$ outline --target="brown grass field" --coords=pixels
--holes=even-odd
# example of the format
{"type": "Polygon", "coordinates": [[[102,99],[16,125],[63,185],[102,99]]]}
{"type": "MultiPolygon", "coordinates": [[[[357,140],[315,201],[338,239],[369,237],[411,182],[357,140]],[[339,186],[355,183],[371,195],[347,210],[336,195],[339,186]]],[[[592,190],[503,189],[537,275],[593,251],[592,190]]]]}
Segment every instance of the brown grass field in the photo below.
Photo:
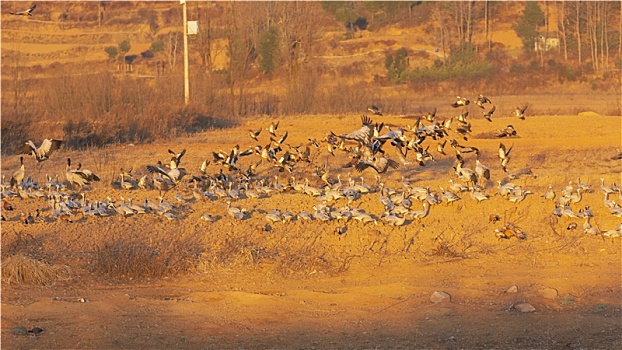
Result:
{"type": "MultiPolygon", "coordinates": [[[[620,222],[603,204],[600,177],[609,185],[621,183],[622,161],[612,159],[621,143],[621,118],[584,113],[578,116],[528,116],[524,121],[509,117],[471,120],[473,133],[466,144],[480,148],[482,162],[490,167],[493,183],[484,190],[491,198],[479,204],[465,192],[456,203],[435,205],[421,222],[407,220],[403,227],[345,222],[306,222],[274,223],[266,230],[265,212],[274,209],[312,212],[319,199],[290,191],[258,199],[240,198],[231,204],[248,210],[247,218],[237,222],[227,215],[225,199],[178,202],[173,197],[178,193],[191,200],[193,188],[185,182],[165,195],[177,218],[170,221],[154,214],[102,218],[73,215],[73,223],[51,218],[46,199],[7,199],[16,210],[2,212],[9,221],[2,222],[2,347],[9,349],[90,349],[357,348],[581,348],[608,349],[622,346],[621,240],[583,234],[583,219],[560,218],[553,224],[549,223],[554,204],[541,197],[550,184],[559,197],[564,186],[579,179],[593,189],[571,208],[576,212],[588,204],[595,214],[592,223],[602,231],[615,229],[620,222]],[[516,205],[498,195],[496,181],[505,179],[496,156],[499,140],[477,137],[513,123],[520,137],[501,140],[513,148],[509,173],[529,166],[538,177],[522,177],[512,181],[533,193],[516,205]],[[40,267],[31,263],[22,274],[22,283],[15,283],[16,267],[4,266],[7,259],[23,256],[38,260],[57,275],[27,281],[40,267]],[[511,222],[527,234],[525,239],[498,240],[493,230],[511,222]],[[46,221],[24,226],[19,217],[40,208],[46,221]],[[45,331],[36,337],[11,334],[14,326],[42,327],[45,331]],[[429,298],[435,290],[449,292],[452,301],[433,304],[429,298]],[[513,306],[526,301],[536,308],[532,313],[520,313],[513,306]],[[211,224],[198,218],[208,212],[218,218],[211,224]],[[489,223],[489,214],[499,214],[501,222],[489,223]],[[344,235],[335,234],[336,227],[348,227],[344,235]],[[565,229],[570,222],[579,223],[576,230],[565,229]],[[506,291],[516,285],[517,293],[506,291]]],[[[168,160],[167,149],[188,149],[181,165],[197,176],[201,162],[215,150],[256,144],[247,135],[247,129],[266,128],[272,120],[260,117],[233,128],[209,131],[169,143],[118,146],[83,152],[56,151],[39,171],[32,157],[26,158],[26,173],[42,184],[46,174],[57,174],[62,181],[67,157],[100,175],[101,181],[83,190],[89,200],[132,198],[134,202],[157,201],[157,190],[121,190],[114,186],[120,168],[133,168],[136,179],[146,173],[146,165],[168,160]]],[[[436,160],[421,168],[417,163],[384,173],[381,178],[386,186],[402,192],[402,180],[437,192],[455,178],[452,168],[454,151],[447,145],[447,157],[433,151],[436,160]]],[[[280,117],[279,135],[287,131],[290,145],[305,144],[309,138],[322,139],[327,132],[344,133],[360,128],[360,116],[323,116],[280,117]]],[[[257,176],[271,181],[275,173],[283,184],[293,175],[300,181],[307,176],[312,186],[322,186],[312,167],[299,164],[292,173],[279,173],[267,165],[260,166],[257,176]]],[[[348,170],[339,167],[348,161],[343,151],[329,157],[323,146],[315,163],[327,164],[331,179],[347,178],[348,170]]],[[[376,193],[365,194],[351,204],[379,217],[383,210],[376,193]]],[[[18,156],[3,157],[1,173],[9,175],[20,166],[18,156]]],[[[392,116],[374,118],[396,126],[412,125],[415,120],[392,116]]],[[[375,182],[373,169],[351,176],[363,176],[367,185],[375,182]]],[[[259,158],[254,155],[240,160],[242,169],[259,158]]],[[[465,154],[467,167],[474,167],[474,154],[465,154]]],[[[259,145],[268,142],[267,131],[261,132],[259,145]]],[[[334,209],[347,205],[343,199],[333,203],[334,209]]],[[[218,173],[219,166],[211,165],[207,172],[218,173]]],[[[613,193],[609,198],[619,203],[622,199],[613,193]]],[[[414,201],[413,210],[421,209],[420,201],[414,201]]]]}
{"type": "MultiPolygon", "coordinates": [[[[147,166],[171,159],[166,150],[187,151],[180,164],[189,172],[180,184],[164,195],[174,219],[151,213],[123,217],[111,210],[108,217],[84,216],[78,208],[65,220],[55,218],[46,198],[4,197],[1,228],[1,348],[8,349],[622,349],[622,247],[619,239],[583,233],[584,219],[552,216],[556,204],[541,197],[551,185],[559,199],[563,187],[580,181],[592,186],[572,208],[575,213],[589,205],[594,214],[591,224],[601,231],[614,230],[622,221],[604,206],[601,178],[607,186],[622,185],[622,160],[614,160],[622,148],[622,103],[619,70],[598,71],[564,83],[556,72],[495,73],[487,80],[449,80],[439,84],[384,85],[386,54],[404,47],[410,50],[409,69],[433,65],[438,44],[425,11],[410,20],[358,32],[346,40],[343,25],[324,12],[301,12],[286,22],[319,31],[305,69],[319,71],[309,75],[320,108],[295,111],[359,111],[332,115],[233,116],[227,82],[217,74],[202,75],[198,38],[190,39],[191,105],[185,111],[182,105],[180,52],[175,67],[156,80],[155,60],[170,63],[165,51],[152,60],[138,60],[132,74],[124,73],[117,61],[110,61],[104,49],[131,39],[131,54],[141,55],[157,39],[167,41],[180,31],[181,9],[176,2],[40,2],[33,17],[11,16],[7,12],[27,9],[28,1],[3,1],[1,27],[3,148],[0,170],[4,187],[19,166],[19,155],[4,151],[9,134],[15,139],[65,138],[68,121],[90,124],[105,137],[119,128],[143,127],[156,135],[144,144],[115,139],[102,148],[72,151],[67,144],[39,166],[33,158],[25,155],[25,173],[42,185],[50,178],[65,182],[67,157],[102,178],[80,191],[69,188],[61,190],[76,200],[109,201],[158,202],[158,190],[120,189],[119,170],[132,168],[135,180],[148,173],[147,166]],[[353,180],[375,188],[349,204],[374,216],[378,223],[301,221],[267,223],[265,214],[273,209],[312,212],[321,199],[289,190],[256,199],[243,195],[230,204],[248,210],[243,221],[228,216],[226,198],[195,199],[189,180],[214,151],[269,144],[268,124],[279,120],[278,136],[288,132],[287,143],[293,146],[323,139],[331,131],[338,135],[360,128],[360,114],[374,102],[388,115],[372,118],[393,128],[412,126],[417,119],[399,116],[403,113],[424,114],[437,106],[439,119],[454,117],[464,110],[449,107],[456,94],[474,98],[480,90],[493,100],[498,110],[489,123],[473,103],[467,108],[472,129],[467,142],[451,130],[448,138],[481,149],[481,162],[491,169],[491,181],[483,191],[491,198],[479,203],[464,191],[456,203],[431,205],[428,216],[397,227],[384,224],[374,170],[342,169],[349,157],[342,150],[328,155],[325,142],[313,155],[313,164],[299,163],[292,172],[279,172],[269,164],[259,165],[255,179],[285,185],[291,177],[321,189],[316,166],[328,169],[330,182],[353,180]],[[529,167],[537,176],[522,176],[512,182],[533,193],[517,204],[497,194],[499,181],[507,181],[497,158],[499,141],[512,148],[509,174],[529,167]],[[226,127],[175,138],[163,118],[182,120],[189,110],[201,116],[222,116],[226,127]],[[526,238],[497,239],[495,229],[514,225],[526,238]],[[519,136],[500,140],[490,136],[511,123],[519,136]],[[528,104],[526,120],[509,117],[515,106],[528,104]],[[450,301],[435,303],[430,300],[436,290],[450,294],[450,301]],[[43,327],[41,334],[14,334],[19,327],[43,327]],[[27,134],[6,127],[11,121],[26,124],[27,134]],[[263,129],[258,143],[248,137],[248,130],[263,129]],[[529,302],[536,311],[523,313],[514,306],[529,302]],[[40,210],[41,218],[30,225],[23,220],[40,210]],[[99,101],[111,104],[105,113],[94,107],[99,101]],[[100,6],[106,6],[104,22],[97,22],[100,6]],[[200,220],[205,213],[213,214],[214,222],[200,220]],[[489,222],[491,214],[500,216],[500,222],[489,222]]],[[[410,164],[380,175],[385,187],[402,193],[404,182],[438,193],[457,179],[453,169],[456,151],[447,144],[444,155],[436,152],[436,140],[425,139],[435,159],[420,167],[409,152],[410,164]]],[[[251,70],[245,90],[250,102],[275,107],[311,101],[308,81],[292,79],[285,64],[271,75],[251,70]]],[[[491,36],[495,51],[520,66],[541,65],[534,56],[525,59],[522,42],[513,28],[524,7],[523,2],[497,2],[491,36]]],[[[210,16],[214,30],[222,30],[227,18],[220,11],[222,3],[191,1],[188,9],[193,20],[201,7],[202,29],[210,16]]],[[[223,33],[212,42],[214,71],[228,68],[223,33]]],[[[486,48],[482,22],[472,38],[479,48],[486,48]]],[[[260,159],[253,154],[240,160],[242,170],[260,159]]],[[[546,61],[562,63],[562,52],[549,52],[546,61]]],[[[466,168],[475,167],[475,153],[464,154],[466,168]]],[[[348,204],[344,198],[327,204],[338,210],[348,204]]],[[[210,164],[207,174],[219,174],[220,165],[210,164]]],[[[613,192],[608,198],[622,205],[622,195],[613,192]]],[[[420,210],[423,204],[413,198],[412,210],[420,210]]],[[[385,144],[388,156],[395,159],[393,147],[385,144]]],[[[619,22],[610,19],[610,37],[619,22]]],[[[553,17],[558,5],[547,7],[553,17]]],[[[260,10],[255,23],[265,20],[260,10]]]]}

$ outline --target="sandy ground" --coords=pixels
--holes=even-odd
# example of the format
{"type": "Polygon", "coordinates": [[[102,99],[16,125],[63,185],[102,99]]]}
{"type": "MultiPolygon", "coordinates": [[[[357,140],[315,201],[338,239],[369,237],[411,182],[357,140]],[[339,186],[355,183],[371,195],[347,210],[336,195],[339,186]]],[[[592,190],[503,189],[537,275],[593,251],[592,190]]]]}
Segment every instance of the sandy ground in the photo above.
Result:
{"type": "MultiPolygon", "coordinates": [[[[18,215],[41,209],[44,216],[50,215],[46,200],[9,199],[16,211],[2,211],[9,221],[2,222],[2,259],[18,253],[71,269],[71,276],[47,286],[2,284],[2,347],[9,349],[212,349],[235,348],[263,349],[480,348],[581,348],[608,349],[622,347],[622,285],[620,240],[586,235],[581,230],[584,219],[559,218],[555,224],[549,221],[555,204],[541,197],[550,184],[558,196],[569,181],[589,183],[593,191],[571,206],[575,212],[589,204],[594,213],[593,224],[603,231],[613,229],[621,222],[604,207],[600,178],[608,185],[621,182],[622,161],[610,159],[621,145],[621,118],[584,114],[580,116],[529,117],[524,121],[506,118],[472,120],[473,135],[464,143],[481,149],[481,161],[490,167],[492,183],[484,190],[491,198],[479,204],[465,192],[454,205],[436,204],[421,222],[409,220],[402,227],[344,222],[309,222],[273,223],[266,232],[265,212],[270,210],[311,211],[318,199],[301,193],[278,193],[261,199],[241,198],[231,204],[248,209],[247,219],[238,222],[227,216],[225,200],[175,202],[175,193],[192,199],[192,187],[184,183],[164,197],[174,205],[175,220],[169,221],[153,214],[129,217],[87,218],[75,215],[73,223],[47,218],[47,222],[24,226],[18,215]],[[147,279],[115,278],[96,272],[100,251],[113,241],[130,242],[134,239],[151,246],[172,238],[187,238],[195,244],[179,246],[179,254],[195,249],[201,254],[190,272],[172,277],[147,279]],[[520,137],[502,140],[513,147],[509,173],[529,166],[538,177],[522,177],[512,181],[533,193],[517,204],[496,195],[497,181],[505,179],[496,156],[499,140],[479,137],[513,123],[520,137]],[[498,240],[493,232],[505,223],[513,223],[526,233],[526,239],[498,240]],[[44,328],[39,336],[13,335],[12,328],[18,326],[44,328]],[[436,290],[452,295],[449,301],[434,303],[429,299],[436,290]],[[526,301],[536,311],[523,314],[514,306],[526,301]],[[213,224],[198,219],[206,211],[219,217],[213,224]],[[233,248],[231,260],[221,254],[228,245],[233,248]],[[489,223],[490,214],[500,215],[501,222],[489,223]],[[574,231],[565,229],[572,221],[579,225],[574,231]],[[338,235],[334,230],[346,226],[346,234],[338,235]]],[[[84,190],[90,200],[133,198],[136,203],[157,199],[157,191],[115,189],[119,169],[133,166],[138,177],[146,173],[146,165],[167,159],[167,148],[188,150],[181,164],[197,176],[200,163],[215,150],[256,144],[247,135],[247,129],[265,128],[271,120],[259,117],[235,128],[211,131],[166,143],[114,147],[84,152],[56,151],[39,172],[32,158],[26,158],[26,172],[42,183],[46,173],[63,177],[67,157],[100,175],[102,181],[84,190]]],[[[448,187],[453,175],[454,150],[447,146],[447,156],[434,153],[436,160],[421,168],[415,163],[381,176],[386,186],[402,192],[402,181],[438,192],[439,186],[448,187]]],[[[288,130],[288,142],[295,146],[312,138],[322,139],[326,132],[344,133],[360,128],[359,116],[281,117],[279,135],[288,130]]],[[[306,176],[314,187],[322,185],[312,166],[299,166],[293,174],[279,173],[263,165],[257,175],[271,181],[276,173],[281,184],[294,174],[299,182],[306,176]]],[[[328,167],[331,179],[348,177],[346,154],[329,157],[323,147],[315,162],[328,167]]],[[[351,204],[380,218],[382,211],[377,192],[361,196],[351,204]]],[[[17,155],[2,158],[2,173],[9,176],[20,164],[17,155]]],[[[375,181],[372,169],[351,176],[372,186],[375,181]]],[[[381,120],[398,127],[415,122],[395,117],[385,117],[381,120]]],[[[258,158],[254,155],[241,161],[243,169],[258,158]]],[[[474,167],[475,157],[468,153],[465,166],[474,167]]],[[[347,205],[342,199],[332,205],[337,208],[347,205]]],[[[217,173],[219,168],[211,164],[208,172],[217,173]]],[[[414,201],[413,210],[421,209],[420,201],[414,201]]],[[[264,130],[260,144],[269,141],[264,130]]],[[[609,198],[621,202],[616,193],[609,198]]]]}

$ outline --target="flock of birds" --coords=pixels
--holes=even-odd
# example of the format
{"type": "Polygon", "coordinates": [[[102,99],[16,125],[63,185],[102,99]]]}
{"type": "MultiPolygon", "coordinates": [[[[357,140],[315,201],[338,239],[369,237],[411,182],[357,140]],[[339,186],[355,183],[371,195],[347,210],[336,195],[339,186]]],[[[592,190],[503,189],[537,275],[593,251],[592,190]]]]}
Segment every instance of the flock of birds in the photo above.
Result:
{"type": "MultiPolygon", "coordinates": [[[[42,186],[25,174],[24,157],[20,156],[20,168],[15,171],[7,183],[2,175],[2,220],[6,220],[5,213],[14,209],[12,198],[46,200],[47,205],[33,213],[19,215],[19,220],[26,225],[59,220],[73,222],[78,217],[105,217],[116,215],[123,217],[153,213],[169,220],[175,220],[188,203],[208,201],[222,201],[226,203],[226,215],[235,221],[248,219],[255,213],[261,214],[269,224],[310,221],[339,222],[335,232],[340,235],[344,234],[350,221],[376,225],[380,223],[397,227],[424,220],[433,206],[443,203],[449,205],[469,195],[477,204],[489,200],[491,188],[496,188],[496,194],[512,203],[520,203],[533,192],[511,182],[522,177],[537,177],[530,168],[509,171],[513,148],[500,141],[497,153],[499,168],[507,175],[503,180],[492,181],[490,168],[482,163],[480,149],[467,144],[472,131],[467,110],[454,117],[442,119],[435,110],[424,115],[404,117],[414,120],[413,125],[400,126],[374,122],[370,116],[362,115],[359,129],[344,134],[326,133],[322,139],[308,138],[307,142],[297,145],[288,144],[288,132],[279,132],[279,122],[272,122],[266,129],[248,130],[248,138],[258,143],[243,150],[238,144],[229,151],[212,151],[210,159],[205,159],[193,175],[181,166],[186,149],[179,152],[168,149],[170,159],[166,165],[159,161],[146,166],[141,176],[133,175],[133,169],[121,170],[113,186],[128,193],[140,190],[159,191],[159,202],[152,202],[147,199],[140,203],[121,197],[121,202],[112,199],[94,200],[88,198],[85,188],[100,180],[99,176],[79,165],[72,167],[71,159],[67,159],[65,182],[48,175],[42,186]],[[425,166],[438,157],[455,157],[451,171],[454,175],[447,187],[436,190],[411,184],[403,176],[399,187],[392,189],[383,182],[381,176],[393,169],[425,166]],[[232,205],[236,201],[244,198],[259,199],[284,193],[299,193],[315,197],[318,203],[308,210],[296,213],[286,210],[248,210],[232,205]],[[378,215],[366,212],[357,203],[361,197],[376,195],[384,210],[378,215]],[[348,173],[333,176],[328,166],[328,158],[341,159],[336,153],[344,154],[347,160],[339,167],[348,173]],[[364,176],[352,175],[358,173],[371,172],[375,174],[375,183],[366,184],[364,176]],[[175,204],[164,201],[166,194],[175,188],[175,204]],[[259,142],[264,130],[270,135],[263,146],[259,142]],[[317,176],[312,186],[308,173],[317,176]],[[253,159],[242,166],[242,158],[253,159]],[[326,161],[317,160],[324,153],[326,161]],[[473,162],[473,168],[467,167],[467,162],[473,162]]],[[[570,183],[561,190],[562,195],[557,197],[552,187],[541,197],[554,202],[554,208],[550,215],[554,232],[558,218],[584,218],[583,231],[588,234],[620,238],[622,226],[602,232],[590,222],[594,215],[588,204],[576,211],[571,207],[581,202],[583,193],[594,191],[590,186],[579,179],[575,187],[570,183]]],[[[46,139],[38,146],[31,141],[25,143],[20,153],[31,155],[39,164],[47,159],[63,144],[62,140],[46,139]]],[[[622,203],[622,191],[615,183],[608,187],[602,178],[600,189],[604,194],[604,205],[615,217],[622,217],[622,207],[610,197],[617,193],[622,203]]],[[[526,238],[526,234],[515,224],[507,222],[493,231],[498,239],[526,238]]],[[[488,98],[480,94],[475,103],[482,111],[483,117],[490,121],[496,109],[488,98]]],[[[513,126],[509,125],[493,136],[504,140],[518,135],[513,126]]],[[[451,107],[464,108],[470,104],[470,100],[459,96],[451,107]]],[[[219,220],[222,216],[205,213],[199,219],[210,222],[219,220]]],[[[516,108],[512,116],[525,119],[526,106],[516,108]]],[[[374,116],[383,117],[380,107],[372,106],[367,109],[374,116]]],[[[502,218],[492,213],[489,222],[500,222],[502,218]]],[[[573,220],[565,229],[575,230],[578,225],[573,220]]]]}

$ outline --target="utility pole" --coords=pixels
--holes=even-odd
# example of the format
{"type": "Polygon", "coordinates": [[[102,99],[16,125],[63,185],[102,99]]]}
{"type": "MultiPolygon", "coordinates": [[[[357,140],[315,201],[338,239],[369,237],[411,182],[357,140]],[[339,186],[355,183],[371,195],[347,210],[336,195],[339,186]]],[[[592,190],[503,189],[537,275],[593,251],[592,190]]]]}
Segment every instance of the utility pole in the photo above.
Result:
{"type": "Polygon", "coordinates": [[[183,19],[183,31],[184,53],[184,100],[186,107],[189,103],[189,89],[188,56],[188,40],[187,17],[187,13],[186,0],[179,0],[182,5],[183,19]]]}

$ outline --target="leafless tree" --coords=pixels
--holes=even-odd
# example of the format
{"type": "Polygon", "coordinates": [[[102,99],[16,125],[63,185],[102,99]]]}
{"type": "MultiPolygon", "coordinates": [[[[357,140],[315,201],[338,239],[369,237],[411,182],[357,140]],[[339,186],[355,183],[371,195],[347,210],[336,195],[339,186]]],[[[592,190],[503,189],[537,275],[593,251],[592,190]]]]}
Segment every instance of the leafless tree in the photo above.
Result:
{"type": "Polygon", "coordinates": [[[566,24],[567,20],[566,5],[566,1],[561,1],[556,3],[558,8],[557,10],[558,14],[557,19],[558,17],[558,37],[561,37],[563,42],[564,56],[564,61],[568,60],[567,37],[567,33],[566,24]]]}
{"type": "Polygon", "coordinates": [[[581,38],[580,23],[580,21],[581,1],[576,1],[575,4],[576,12],[575,27],[576,25],[575,34],[577,39],[577,43],[578,47],[577,46],[578,54],[578,62],[580,66],[582,62],[581,38]]]}
{"type": "Polygon", "coordinates": [[[166,46],[166,51],[170,70],[174,70],[176,63],[177,54],[179,49],[179,41],[182,34],[178,32],[170,32],[167,37],[166,46]]]}

